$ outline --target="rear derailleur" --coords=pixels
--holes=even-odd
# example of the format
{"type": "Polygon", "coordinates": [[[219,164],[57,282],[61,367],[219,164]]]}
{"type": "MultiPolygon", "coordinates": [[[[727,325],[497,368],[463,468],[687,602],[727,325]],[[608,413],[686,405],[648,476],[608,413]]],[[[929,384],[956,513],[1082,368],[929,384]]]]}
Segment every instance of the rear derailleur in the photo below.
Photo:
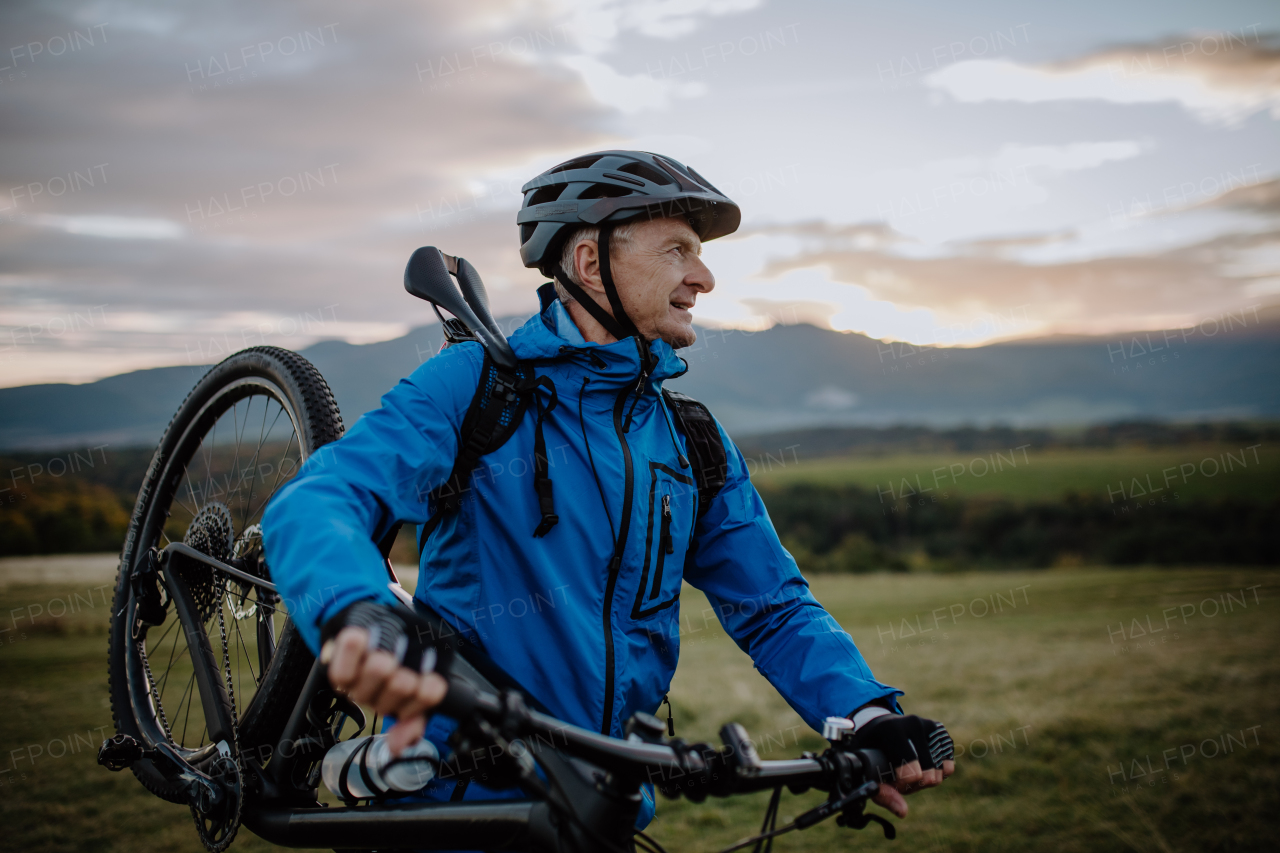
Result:
{"type": "Polygon", "coordinates": [[[229,846],[239,826],[244,789],[239,765],[225,741],[218,742],[216,754],[202,772],[189,765],[168,743],[159,743],[153,748],[147,748],[135,738],[125,734],[118,734],[103,742],[97,760],[99,764],[114,772],[122,770],[141,760],[148,760],[168,779],[184,788],[202,843],[213,853],[219,853],[229,846]]]}

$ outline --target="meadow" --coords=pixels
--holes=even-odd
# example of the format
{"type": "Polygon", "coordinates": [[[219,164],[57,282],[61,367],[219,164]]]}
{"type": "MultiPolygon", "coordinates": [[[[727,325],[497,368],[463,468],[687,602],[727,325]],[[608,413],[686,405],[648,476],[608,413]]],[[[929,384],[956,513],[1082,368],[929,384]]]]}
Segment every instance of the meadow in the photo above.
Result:
{"type": "MultiPolygon", "coordinates": [[[[1133,570],[1077,569],[994,573],[829,575],[812,578],[813,591],[854,638],[881,680],[903,689],[909,711],[947,722],[961,751],[956,775],[940,788],[915,795],[896,842],[886,842],[875,827],[855,833],[830,823],[779,838],[776,850],[1105,851],[1271,850],[1278,827],[1275,793],[1280,789],[1280,691],[1280,606],[1276,604],[1274,572],[1250,568],[1133,570]]],[[[6,849],[30,851],[201,851],[187,810],[148,795],[129,773],[112,774],[95,765],[96,746],[112,729],[106,691],[106,609],[102,578],[32,582],[30,573],[0,585],[0,701],[0,811],[6,849]],[[23,618],[36,604],[44,611],[34,622],[23,618]]],[[[714,743],[719,726],[732,719],[745,724],[769,759],[823,746],[719,628],[698,592],[687,587],[682,600],[682,657],[671,695],[678,735],[714,743]]],[[[651,833],[672,851],[714,851],[756,831],[767,795],[699,804],[662,800],[651,833]]],[[[782,800],[782,818],[793,817],[822,798],[812,793],[782,800]]],[[[270,849],[243,828],[232,850],[270,849]]]]}
{"type": "Polygon", "coordinates": [[[996,450],[938,453],[905,453],[807,458],[801,446],[793,452],[779,451],[753,458],[754,482],[763,489],[800,483],[829,486],[857,486],[890,501],[925,489],[966,497],[1000,497],[1023,501],[1058,499],[1068,493],[1100,496],[1122,502],[1140,490],[1158,496],[1157,489],[1189,500],[1225,497],[1260,499],[1274,497],[1280,489],[1280,457],[1270,445],[1214,442],[1160,448],[1140,447],[1085,448],[1059,447],[1045,449],[1009,447],[996,450]]]}

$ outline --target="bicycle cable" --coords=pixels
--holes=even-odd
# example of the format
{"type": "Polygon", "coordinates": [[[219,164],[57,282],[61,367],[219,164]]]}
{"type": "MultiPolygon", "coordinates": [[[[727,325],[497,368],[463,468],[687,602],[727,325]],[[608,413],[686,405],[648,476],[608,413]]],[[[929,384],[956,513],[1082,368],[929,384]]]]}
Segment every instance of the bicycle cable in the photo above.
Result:
{"type": "Polygon", "coordinates": [[[753,844],[757,844],[764,840],[769,840],[771,844],[772,839],[776,837],[799,828],[794,821],[781,828],[749,838],[733,846],[722,849],[717,853],[731,853],[753,844]]]}
{"type": "Polygon", "coordinates": [[[666,849],[657,841],[640,830],[635,830],[633,837],[634,844],[651,853],[667,853],[666,849]]]}
{"type": "MultiPolygon", "coordinates": [[[[777,818],[782,790],[781,785],[773,790],[763,821],[760,832],[764,835],[776,829],[777,818]]],[[[764,837],[757,841],[753,853],[772,853],[772,837],[764,837]]]]}

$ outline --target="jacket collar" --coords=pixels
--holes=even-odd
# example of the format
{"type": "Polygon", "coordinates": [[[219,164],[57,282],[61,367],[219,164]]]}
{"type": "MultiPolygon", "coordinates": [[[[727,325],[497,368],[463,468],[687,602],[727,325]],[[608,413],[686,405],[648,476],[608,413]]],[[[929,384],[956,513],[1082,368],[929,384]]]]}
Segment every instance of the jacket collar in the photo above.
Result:
{"type": "MultiPolygon", "coordinates": [[[[618,387],[634,385],[641,369],[641,359],[635,338],[630,338],[609,344],[598,344],[585,341],[556,295],[552,284],[547,283],[538,290],[541,310],[513,333],[509,340],[517,357],[523,360],[571,359],[591,372],[593,384],[618,387]],[[586,358],[573,358],[574,354],[587,354],[586,358]]],[[[648,344],[654,366],[648,381],[649,390],[655,393],[659,390],[663,381],[682,375],[688,368],[670,345],[660,339],[648,344]]]]}

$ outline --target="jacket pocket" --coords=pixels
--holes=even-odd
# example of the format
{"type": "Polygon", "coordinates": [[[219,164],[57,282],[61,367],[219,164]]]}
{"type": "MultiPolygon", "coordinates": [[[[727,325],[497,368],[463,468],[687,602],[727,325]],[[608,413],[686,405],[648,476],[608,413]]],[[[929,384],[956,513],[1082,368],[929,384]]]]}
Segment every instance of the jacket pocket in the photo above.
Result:
{"type": "Polygon", "coordinates": [[[658,462],[650,461],[650,482],[644,556],[635,601],[631,615],[633,619],[647,618],[678,601],[682,579],[682,565],[696,510],[696,490],[692,477],[658,462]]]}

